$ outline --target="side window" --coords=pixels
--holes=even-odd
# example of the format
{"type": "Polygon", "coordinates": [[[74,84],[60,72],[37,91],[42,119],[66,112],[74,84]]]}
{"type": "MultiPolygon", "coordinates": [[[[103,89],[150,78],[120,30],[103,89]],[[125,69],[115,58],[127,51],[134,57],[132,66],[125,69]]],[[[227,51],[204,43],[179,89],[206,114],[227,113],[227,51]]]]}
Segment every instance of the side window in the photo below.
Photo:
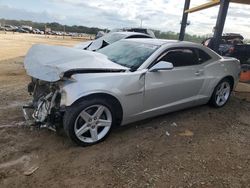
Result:
{"type": "Polygon", "coordinates": [[[199,62],[199,63],[203,63],[211,59],[211,56],[207,54],[207,53],[202,50],[198,49],[198,54],[199,58],[198,56],[199,60],[198,58],[199,62]]]}
{"type": "Polygon", "coordinates": [[[168,51],[159,58],[158,61],[165,61],[173,63],[174,67],[187,66],[195,65],[199,64],[197,53],[192,49],[184,48],[178,48],[180,49],[175,48],[177,49],[172,49],[168,51]]]}

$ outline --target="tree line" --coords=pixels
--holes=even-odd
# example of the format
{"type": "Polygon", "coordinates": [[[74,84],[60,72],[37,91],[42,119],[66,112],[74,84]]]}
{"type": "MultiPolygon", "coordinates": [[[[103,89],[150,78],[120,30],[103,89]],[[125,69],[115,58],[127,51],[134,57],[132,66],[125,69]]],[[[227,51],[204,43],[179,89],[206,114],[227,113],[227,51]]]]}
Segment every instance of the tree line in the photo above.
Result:
{"type": "MultiPolygon", "coordinates": [[[[45,30],[45,27],[50,28],[54,31],[63,31],[70,32],[82,33],[91,34],[95,34],[99,31],[109,32],[109,29],[105,29],[96,27],[92,27],[73,25],[74,26],[64,25],[56,22],[48,23],[42,23],[24,20],[14,20],[0,19],[1,26],[2,25],[11,25],[18,26],[27,25],[40,30],[45,30]]],[[[165,32],[158,30],[153,30],[155,34],[156,38],[169,39],[178,39],[179,33],[177,33],[170,31],[165,32]]],[[[185,40],[199,43],[206,38],[204,37],[206,36],[191,35],[186,33],[185,38],[185,40]]]]}

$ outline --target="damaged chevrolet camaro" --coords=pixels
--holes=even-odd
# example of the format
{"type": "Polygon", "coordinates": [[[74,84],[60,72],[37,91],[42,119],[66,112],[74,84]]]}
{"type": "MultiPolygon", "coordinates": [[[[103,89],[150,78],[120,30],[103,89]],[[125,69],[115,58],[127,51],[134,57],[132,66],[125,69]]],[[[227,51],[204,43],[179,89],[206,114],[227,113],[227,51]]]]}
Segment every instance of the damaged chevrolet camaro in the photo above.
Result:
{"type": "Polygon", "coordinates": [[[28,87],[28,92],[32,94],[32,100],[29,105],[23,107],[24,115],[27,120],[40,127],[46,127],[54,130],[63,127],[68,136],[77,144],[83,146],[92,145],[104,140],[115,126],[123,125],[151,117],[186,108],[209,103],[216,107],[223,107],[229,99],[232,90],[238,82],[240,67],[239,61],[233,58],[223,58],[211,50],[201,45],[192,43],[157,39],[123,39],[95,52],[66,47],[43,45],[34,45],[29,51],[25,58],[24,65],[28,75],[32,77],[28,87]]]}

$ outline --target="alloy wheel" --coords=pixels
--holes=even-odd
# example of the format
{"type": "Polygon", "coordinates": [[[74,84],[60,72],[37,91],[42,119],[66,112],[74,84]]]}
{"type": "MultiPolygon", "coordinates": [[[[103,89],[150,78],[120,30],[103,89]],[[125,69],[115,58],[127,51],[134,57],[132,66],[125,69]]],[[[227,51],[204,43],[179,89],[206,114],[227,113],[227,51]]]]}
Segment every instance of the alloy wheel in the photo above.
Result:
{"type": "Polygon", "coordinates": [[[219,106],[223,106],[227,101],[229,99],[230,93],[231,88],[229,83],[227,82],[222,82],[218,87],[216,91],[215,100],[216,104],[219,106]]]}
{"type": "Polygon", "coordinates": [[[112,116],[111,112],[106,106],[102,105],[93,105],[88,107],[81,111],[75,121],[74,126],[74,131],[77,138],[83,142],[88,143],[93,143],[98,141],[102,139],[109,131],[111,127],[112,123],[112,116]]]}

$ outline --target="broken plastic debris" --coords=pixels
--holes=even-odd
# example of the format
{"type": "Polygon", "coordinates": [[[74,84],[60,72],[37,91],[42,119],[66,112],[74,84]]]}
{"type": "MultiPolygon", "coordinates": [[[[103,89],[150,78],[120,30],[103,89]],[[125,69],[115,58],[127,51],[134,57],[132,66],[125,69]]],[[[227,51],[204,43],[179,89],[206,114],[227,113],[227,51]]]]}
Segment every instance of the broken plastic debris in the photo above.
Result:
{"type": "Polygon", "coordinates": [[[177,127],[177,125],[174,121],[171,125],[172,126],[177,127]]]}
{"type": "Polygon", "coordinates": [[[169,136],[170,136],[170,134],[167,130],[166,132],[166,135],[169,136]]]}
{"type": "Polygon", "coordinates": [[[162,125],[166,123],[168,121],[164,121],[159,124],[162,125]]]}
{"type": "Polygon", "coordinates": [[[179,132],[179,136],[193,136],[195,134],[193,132],[189,130],[185,130],[184,132],[180,133],[179,132]]]}
{"type": "Polygon", "coordinates": [[[32,167],[28,169],[28,170],[24,172],[24,175],[29,176],[33,174],[39,167],[37,166],[32,166],[32,167]]]}

